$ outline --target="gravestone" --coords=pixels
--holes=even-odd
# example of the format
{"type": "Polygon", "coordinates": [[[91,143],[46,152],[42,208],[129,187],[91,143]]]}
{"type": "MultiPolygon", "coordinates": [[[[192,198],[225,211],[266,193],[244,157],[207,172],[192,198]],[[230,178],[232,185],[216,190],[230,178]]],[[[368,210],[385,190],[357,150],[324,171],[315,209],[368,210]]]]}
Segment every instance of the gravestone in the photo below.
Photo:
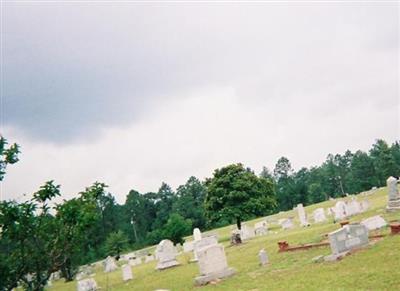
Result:
{"type": "Polygon", "coordinates": [[[189,241],[191,242],[184,242],[183,247],[183,252],[188,253],[188,252],[192,252],[194,249],[194,241],[189,241]]]}
{"type": "Polygon", "coordinates": [[[263,266],[264,266],[269,263],[268,257],[266,251],[263,249],[261,249],[258,254],[258,256],[260,261],[260,265],[263,266]]]}
{"type": "Polygon", "coordinates": [[[129,264],[126,264],[121,267],[122,271],[123,281],[125,282],[133,279],[133,277],[131,267],[129,264]]]}
{"type": "Polygon", "coordinates": [[[93,291],[98,290],[97,284],[95,280],[93,278],[90,278],[78,281],[77,282],[77,291],[93,291]]]}
{"type": "Polygon", "coordinates": [[[305,226],[309,226],[309,224],[307,220],[307,218],[305,210],[302,204],[301,203],[297,205],[297,210],[300,222],[300,225],[304,227],[305,226]]]}
{"type": "Polygon", "coordinates": [[[339,201],[335,204],[334,211],[334,219],[337,220],[341,220],[346,218],[346,206],[345,202],[341,201],[339,201]]]}
{"type": "Polygon", "coordinates": [[[252,227],[248,226],[244,223],[242,223],[240,233],[242,241],[243,240],[247,240],[253,238],[255,235],[254,229],[252,227]]]}
{"type": "Polygon", "coordinates": [[[145,258],[145,263],[147,263],[155,260],[154,256],[149,254],[149,256],[148,254],[145,258]]]}
{"type": "Polygon", "coordinates": [[[325,222],[326,220],[326,218],[325,213],[323,208],[319,208],[315,210],[314,209],[313,216],[314,222],[317,223],[325,222]]]}
{"type": "Polygon", "coordinates": [[[388,198],[387,211],[400,211],[400,195],[397,187],[397,183],[398,183],[397,179],[393,177],[389,177],[387,180],[388,198]]]}
{"type": "Polygon", "coordinates": [[[193,231],[193,237],[194,241],[198,241],[202,239],[202,236],[200,231],[199,228],[195,228],[193,231]]]}
{"type": "Polygon", "coordinates": [[[234,230],[232,231],[231,232],[231,237],[230,241],[231,245],[238,245],[242,243],[241,234],[240,236],[240,231],[238,230],[234,230]]]}
{"type": "Polygon", "coordinates": [[[332,255],[326,257],[326,260],[335,260],[340,257],[345,255],[346,253],[355,248],[358,248],[367,244],[368,244],[368,229],[364,225],[358,224],[349,224],[335,231],[328,234],[329,243],[332,251],[332,255]]]}
{"type": "Polygon", "coordinates": [[[361,207],[358,201],[354,199],[351,199],[353,200],[347,202],[346,205],[346,216],[351,216],[356,215],[360,213],[361,213],[361,207]]]}
{"type": "Polygon", "coordinates": [[[366,199],[362,201],[361,204],[361,212],[364,212],[368,210],[370,205],[368,199],[367,201],[366,199]]]}
{"type": "Polygon", "coordinates": [[[105,261],[104,264],[104,272],[108,273],[109,272],[115,271],[118,267],[116,263],[114,258],[110,256],[108,256],[105,261]]]}
{"type": "Polygon", "coordinates": [[[170,240],[163,240],[157,245],[158,251],[158,263],[156,267],[156,269],[161,270],[179,265],[180,264],[176,261],[176,257],[177,253],[175,248],[173,244],[170,240]]]}
{"type": "Polygon", "coordinates": [[[194,244],[194,257],[193,261],[197,261],[198,259],[198,251],[203,248],[209,246],[218,244],[216,237],[212,236],[208,236],[210,237],[205,237],[198,241],[195,241],[194,244]]]}
{"type": "Polygon", "coordinates": [[[203,248],[199,249],[198,254],[198,263],[200,271],[200,276],[195,278],[195,285],[204,285],[211,281],[231,276],[235,273],[234,269],[228,267],[223,245],[217,244],[213,244],[215,245],[210,245],[203,248]]]}
{"type": "Polygon", "coordinates": [[[266,235],[268,231],[268,225],[266,221],[267,220],[263,220],[263,221],[258,222],[254,224],[254,229],[255,235],[259,236],[266,235]]]}
{"type": "Polygon", "coordinates": [[[362,220],[360,224],[364,225],[369,231],[378,229],[386,226],[387,224],[387,222],[379,215],[378,215],[362,220]]]}
{"type": "Polygon", "coordinates": [[[291,218],[286,218],[288,219],[284,219],[281,223],[281,225],[282,229],[287,230],[285,229],[290,229],[294,227],[293,223],[291,218]]]}

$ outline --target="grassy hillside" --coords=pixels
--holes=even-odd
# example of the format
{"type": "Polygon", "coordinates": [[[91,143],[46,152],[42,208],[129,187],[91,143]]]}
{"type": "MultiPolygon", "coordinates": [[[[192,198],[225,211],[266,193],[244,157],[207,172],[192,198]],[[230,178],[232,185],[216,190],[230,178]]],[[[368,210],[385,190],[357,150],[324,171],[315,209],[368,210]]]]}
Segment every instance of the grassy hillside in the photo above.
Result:
{"type": "MultiPolygon", "coordinates": [[[[306,228],[299,227],[299,221],[294,210],[273,215],[267,219],[276,219],[293,216],[296,227],[290,230],[281,230],[280,226],[272,224],[268,235],[254,238],[240,246],[229,246],[230,226],[214,230],[218,232],[220,241],[224,244],[229,265],[237,270],[237,274],[214,285],[209,285],[202,287],[194,287],[193,280],[198,274],[198,267],[196,263],[188,263],[190,258],[184,253],[177,258],[183,265],[162,271],[155,270],[156,261],[133,267],[134,279],[127,283],[123,283],[121,269],[106,275],[101,267],[96,270],[95,280],[103,290],[143,290],[168,289],[173,291],[188,290],[283,290],[400,290],[400,236],[388,236],[372,245],[337,262],[312,263],[312,258],[321,255],[327,255],[331,252],[329,246],[303,251],[279,253],[277,244],[278,240],[286,240],[291,245],[302,243],[319,242],[324,234],[339,228],[338,224],[334,224],[331,216],[327,222],[319,224],[314,224],[306,228]],[[270,261],[269,266],[259,267],[257,254],[262,247],[267,251],[270,261]]],[[[387,201],[387,193],[386,188],[381,188],[371,195],[365,197],[363,193],[357,196],[359,201],[367,198],[370,203],[369,211],[350,218],[350,222],[358,222],[362,219],[379,214],[383,216],[387,221],[400,220],[400,213],[386,213],[384,209],[387,201]]],[[[76,290],[76,281],[68,283],[59,281],[54,283],[50,290],[76,290]]],[[[327,201],[306,207],[306,212],[311,216],[312,211],[319,207],[332,207],[336,201],[327,201]]],[[[390,232],[389,228],[385,228],[380,232],[386,234],[390,232]]],[[[252,226],[260,218],[246,223],[252,226]]]]}

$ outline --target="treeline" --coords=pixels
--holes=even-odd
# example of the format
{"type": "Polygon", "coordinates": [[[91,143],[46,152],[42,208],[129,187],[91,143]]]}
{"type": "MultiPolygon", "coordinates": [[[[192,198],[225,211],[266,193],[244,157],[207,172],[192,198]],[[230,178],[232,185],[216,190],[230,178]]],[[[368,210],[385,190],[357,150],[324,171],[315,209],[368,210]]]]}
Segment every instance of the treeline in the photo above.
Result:
{"type": "MultiPolygon", "coordinates": [[[[282,156],[271,171],[265,166],[261,173],[254,174],[252,170],[239,164],[227,166],[214,172],[214,177],[201,181],[195,177],[191,177],[174,191],[168,184],[162,183],[157,192],[141,193],[133,189],[128,193],[124,204],[118,204],[112,194],[108,192],[105,184],[97,182],[80,193],[73,199],[52,206],[51,200],[60,194],[60,187],[50,180],[34,193],[31,200],[20,203],[13,201],[0,201],[0,290],[16,287],[16,282],[23,282],[30,290],[41,290],[52,272],[60,269],[67,280],[71,280],[76,273],[78,266],[101,259],[110,254],[118,256],[123,249],[138,249],[148,245],[156,244],[165,237],[177,242],[182,242],[182,237],[190,234],[195,227],[205,230],[238,222],[258,216],[290,209],[299,203],[310,204],[326,200],[330,197],[337,197],[368,190],[375,186],[384,186],[388,176],[398,176],[400,172],[400,145],[398,141],[390,145],[382,140],[377,140],[368,152],[358,151],[354,153],[347,151],[343,154],[329,155],[322,165],[308,169],[304,168],[294,172],[288,159],[282,156]],[[263,203],[246,203],[248,196],[253,198],[258,195],[263,203]],[[218,195],[229,197],[226,204],[219,203],[218,195]],[[36,280],[28,280],[26,273],[35,273],[36,280]],[[260,207],[254,210],[253,204],[260,207]],[[235,201],[240,201],[239,205],[235,205],[235,201]]],[[[0,141],[0,182],[3,178],[6,165],[17,162],[18,146],[14,145],[7,148],[3,137],[0,141]]]]}

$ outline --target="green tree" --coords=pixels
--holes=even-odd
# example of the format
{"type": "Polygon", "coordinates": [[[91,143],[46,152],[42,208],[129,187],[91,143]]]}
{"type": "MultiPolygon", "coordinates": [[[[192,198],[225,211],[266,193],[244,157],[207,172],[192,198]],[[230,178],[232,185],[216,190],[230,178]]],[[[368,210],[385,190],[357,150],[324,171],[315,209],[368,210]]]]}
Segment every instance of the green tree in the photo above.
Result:
{"type": "Polygon", "coordinates": [[[124,232],[123,232],[119,230],[109,234],[105,243],[106,250],[108,255],[114,256],[118,259],[119,259],[121,252],[127,248],[128,239],[124,232]]]}
{"type": "Polygon", "coordinates": [[[212,178],[206,180],[207,193],[205,201],[205,206],[206,214],[211,223],[213,223],[221,219],[227,219],[236,221],[238,228],[241,229],[241,222],[247,219],[257,216],[265,215],[271,212],[275,206],[275,194],[273,186],[270,180],[257,177],[249,168],[244,168],[242,164],[234,164],[215,170],[212,178]]]}
{"type": "Polygon", "coordinates": [[[18,162],[19,145],[15,143],[7,147],[7,140],[2,136],[0,136],[0,181],[4,180],[5,171],[8,164],[13,164],[17,162],[18,162]]]}
{"type": "Polygon", "coordinates": [[[175,244],[180,243],[182,244],[184,241],[183,237],[190,234],[192,229],[192,221],[189,219],[185,219],[180,215],[176,213],[172,214],[171,214],[164,228],[164,232],[163,233],[164,237],[170,240],[175,244]]]}
{"type": "Polygon", "coordinates": [[[389,146],[384,140],[378,139],[375,144],[374,143],[370,151],[370,155],[373,161],[374,167],[377,175],[379,186],[384,186],[386,183],[386,179],[390,176],[398,176],[398,167],[396,164],[395,159],[392,154],[389,146]]]}
{"type": "Polygon", "coordinates": [[[289,160],[285,157],[281,157],[277,162],[274,169],[274,177],[276,181],[276,194],[279,210],[286,210],[290,209],[295,205],[297,201],[295,186],[295,182],[293,178],[293,174],[294,172],[291,165],[289,160]]]}

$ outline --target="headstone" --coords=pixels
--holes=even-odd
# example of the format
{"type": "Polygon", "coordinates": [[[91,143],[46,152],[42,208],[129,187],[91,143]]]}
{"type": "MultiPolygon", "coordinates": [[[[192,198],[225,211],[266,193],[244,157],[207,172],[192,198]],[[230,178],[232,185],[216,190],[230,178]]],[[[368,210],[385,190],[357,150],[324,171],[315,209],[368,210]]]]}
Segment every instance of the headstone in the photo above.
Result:
{"type": "Polygon", "coordinates": [[[253,228],[249,226],[248,226],[244,223],[242,223],[240,232],[242,241],[243,240],[247,240],[253,238],[255,236],[255,232],[253,228]]]}
{"type": "Polygon", "coordinates": [[[362,219],[361,224],[365,226],[369,231],[378,229],[386,226],[387,224],[387,222],[379,215],[377,215],[363,220],[362,219]]]}
{"type": "Polygon", "coordinates": [[[334,211],[334,216],[335,220],[341,220],[346,218],[346,206],[345,202],[341,201],[339,201],[335,204],[334,211]]]}
{"type": "Polygon", "coordinates": [[[198,252],[198,263],[200,271],[200,276],[196,277],[195,282],[196,285],[204,285],[213,280],[220,279],[231,276],[235,273],[234,269],[228,267],[223,245],[218,244],[213,244],[200,249],[198,252]]]}
{"type": "Polygon", "coordinates": [[[281,224],[282,228],[282,229],[287,230],[285,229],[290,229],[294,227],[293,223],[291,218],[286,218],[288,219],[284,219],[281,224]]]}
{"type": "Polygon", "coordinates": [[[205,237],[198,241],[195,241],[194,244],[194,257],[193,261],[197,261],[198,259],[198,251],[203,248],[209,246],[218,244],[218,243],[217,239],[213,236],[209,236],[211,237],[205,237]]]}
{"type": "Polygon", "coordinates": [[[133,278],[131,267],[129,264],[126,264],[121,267],[122,271],[123,280],[124,282],[130,280],[134,279],[133,278]]]}
{"type": "Polygon", "coordinates": [[[258,256],[260,261],[260,265],[263,266],[264,266],[269,263],[268,257],[266,251],[263,249],[261,249],[258,254],[258,256]]]}
{"type": "Polygon", "coordinates": [[[266,220],[265,220],[258,222],[254,224],[254,230],[255,234],[259,236],[267,234],[268,230],[268,226],[266,220]]]}
{"type": "Polygon", "coordinates": [[[202,239],[202,236],[200,231],[199,228],[195,228],[193,231],[193,235],[194,241],[198,241],[202,239]]]}
{"type": "Polygon", "coordinates": [[[345,203],[346,207],[345,213],[346,211],[346,216],[351,216],[356,215],[360,213],[361,213],[361,206],[357,200],[353,199],[345,203]]]}
{"type": "Polygon", "coordinates": [[[55,271],[57,272],[53,272],[50,276],[50,280],[51,280],[55,281],[60,280],[61,276],[61,272],[59,271],[55,271]]]}
{"type": "Polygon", "coordinates": [[[183,252],[188,253],[188,252],[192,252],[194,248],[194,241],[189,241],[191,242],[184,242],[183,245],[183,252]]]}
{"type": "Polygon", "coordinates": [[[77,291],[94,291],[98,289],[96,281],[92,278],[88,278],[83,280],[77,281],[77,291]]]}
{"type": "Polygon", "coordinates": [[[238,245],[242,243],[241,234],[240,236],[240,231],[238,230],[234,230],[232,231],[231,232],[231,237],[230,241],[231,245],[238,245]]]}
{"type": "Polygon", "coordinates": [[[388,198],[387,212],[388,211],[400,211],[400,195],[399,191],[397,187],[397,183],[398,183],[397,179],[393,177],[389,177],[387,180],[388,198]]]}
{"type": "Polygon", "coordinates": [[[155,260],[154,256],[152,255],[147,255],[145,258],[145,263],[147,263],[155,260]]]}
{"type": "Polygon", "coordinates": [[[366,199],[362,201],[361,204],[361,212],[364,212],[368,210],[370,205],[368,199],[367,201],[366,199]]]}
{"type": "Polygon", "coordinates": [[[332,252],[332,256],[328,256],[328,260],[337,258],[341,256],[351,250],[368,244],[368,229],[364,225],[356,224],[349,224],[335,231],[328,234],[329,241],[332,252]]]}
{"type": "Polygon", "coordinates": [[[300,225],[304,227],[305,226],[309,226],[309,224],[307,220],[307,218],[305,210],[302,204],[301,203],[297,205],[297,210],[300,222],[300,225]]]}
{"type": "Polygon", "coordinates": [[[177,253],[175,248],[173,244],[170,240],[162,240],[157,247],[158,249],[158,263],[156,267],[156,269],[161,270],[179,265],[180,264],[176,261],[176,257],[177,253]]]}
{"type": "Polygon", "coordinates": [[[115,271],[118,267],[113,257],[109,256],[108,256],[105,261],[104,264],[104,272],[110,272],[115,271]]]}
{"type": "Polygon", "coordinates": [[[326,220],[326,218],[325,213],[323,208],[319,208],[315,210],[314,209],[313,216],[314,222],[317,223],[325,222],[326,220]]]}

